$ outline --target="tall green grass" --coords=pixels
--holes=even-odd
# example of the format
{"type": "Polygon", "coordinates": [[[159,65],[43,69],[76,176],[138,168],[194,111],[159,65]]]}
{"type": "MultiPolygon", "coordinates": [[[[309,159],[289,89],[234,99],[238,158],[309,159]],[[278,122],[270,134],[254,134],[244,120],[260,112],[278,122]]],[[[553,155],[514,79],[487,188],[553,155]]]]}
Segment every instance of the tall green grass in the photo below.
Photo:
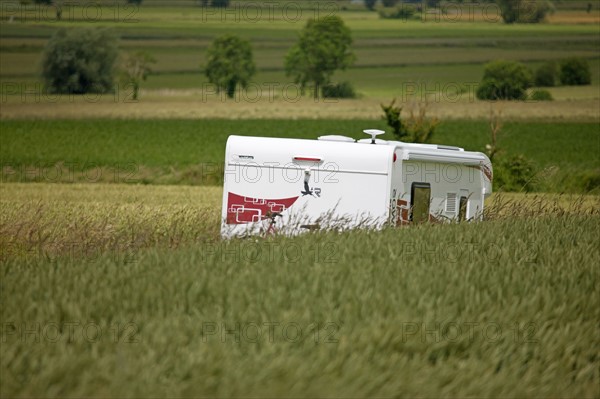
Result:
{"type": "Polygon", "coordinates": [[[222,191],[220,187],[144,186],[143,187],[99,184],[75,184],[71,185],[51,184],[19,184],[7,183],[0,186],[0,249],[0,262],[12,258],[38,258],[51,261],[64,256],[86,259],[95,258],[106,252],[114,252],[127,258],[140,249],[155,247],[175,248],[208,240],[215,240],[219,234],[222,191]]]}
{"type": "MultiPolygon", "coordinates": [[[[168,186],[161,185],[83,184],[3,183],[0,187],[0,260],[38,258],[51,262],[66,256],[81,259],[93,259],[107,252],[114,252],[125,257],[130,257],[138,251],[150,248],[166,248],[175,249],[219,240],[220,222],[223,191],[221,187],[168,186]]],[[[503,220],[507,218],[526,218],[546,216],[583,215],[593,215],[600,207],[600,197],[568,195],[498,193],[486,201],[484,220],[503,220]]]]}
{"type": "Polygon", "coordinates": [[[409,396],[438,397],[597,397],[600,382],[599,285],[598,215],[579,216],[565,214],[454,225],[305,235],[291,239],[280,237],[265,241],[206,242],[178,250],[150,249],[127,259],[108,253],[89,261],[76,258],[11,260],[0,264],[2,344],[0,348],[1,393],[3,397],[149,397],[373,397],[409,396]]]}

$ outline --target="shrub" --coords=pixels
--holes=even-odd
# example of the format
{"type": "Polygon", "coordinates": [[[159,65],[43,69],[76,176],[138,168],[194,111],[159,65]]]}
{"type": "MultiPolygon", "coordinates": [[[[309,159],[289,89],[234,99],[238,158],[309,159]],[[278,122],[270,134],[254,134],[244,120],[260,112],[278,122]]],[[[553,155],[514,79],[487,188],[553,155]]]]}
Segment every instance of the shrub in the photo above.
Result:
{"type": "Polygon", "coordinates": [[[377,0],[364,0],[365,5],[368,10],[373,11],[377,2],[377,0]]]}
{"type": "Polygon", "coordinates": [[[392,128],[392,131],[397,140],[416,143],[424,143],[429,142],[434,134],[439,122],[436,118],[431,118],[427,117],[427,104],[419,104],[416,114],[412,108],[409,113],[409,116],[404,122],[401,117],[402,107],[395,105],[396,101],[395,97],[389,105],[381,104],[381,108],[384,113],[383,119],[385,119],[388,126],[392,128]]]}
{"type": "Polygon", "coordinates": [[[212,0],[211,5],[212,7],[221,8],[225,8],[229,6],[230,0],[212,0]]]}
{"type": "Polygon", "coordinates": [[[558,76],[558,70],[557,66],[555,62],[546,62],[536,69],[534,76],[534,85],[540,87],[552,87],[556,85],[556,81],[558,76]]]}
{"type": "Polygon", "coordinates": [[[225,8],[229,6],[230,0],[200,0],[198,4],[202,7],[210,7],[221,8],[225,8]]]}
{"type": "Polygon", "coordinates": [[[595,192],[600,192],[600,170],[591,170],[581,173],[580,172],[579,181],[581,182],[582,190],[587,193],[594,191],[595,192]]]}
{"type": "Polygon", "coordinates": [[[115,70],[114,66],[118,55],[117,37],[110,30],[99,28],[74,28],[72,29],[60,29],[49,40],[44,50],[42,65],[42,75],[47,91],[51,93],[67,93],[74,94],[97,93],[105,93],[112,90],[115,70]]]}
{"type": "Polygon", "coordinates": [[[384,7],[392,7],[396,6],[399,2],[401,0],[382,0],[382,3],[384,7]]]}
{"type": "Polygon", "coordinates": [[[546,15],[552,9],[546,0],[496,0],[502,17],[504,22],[508,24],[515,23],[537,23],[543,21],[546,15]]]}
{"type": "Polygon", "coordinates": [[[572,166],[570,167],[556,167],[556,172],[549,181],[542,182],[546,184],[535,185],[536,191],[568,193],[591,194],[600,195],[600,169],[582,169],[572,166]]]}
{"type": "Polygon", "coordinates": [[[334,84],[330,84],[323,86],[322,90],[322,94],[324,98],[356,98],[357,96],[353,86],[350,82],[344,81],[346,82],[342,82],[334,84]]]}
{"type": "Polygon", "coordinates": [[[381,104],[381,108],[384,113],[383,119],[385,119],[387,124],[392,130],[392,132],[397,139],[401,141],[406,137],[407,133],[406,129],[401,119],[401,115],[402,107],[396,106],[395,104],[396,100],[395,97],[389,105],[381,104]]]}
{"type": "Polygon", "coordinates": [[[530,100],[535,101],[553,101],[553,98],[550,92],[546,90],[535,90],[531,93],[530,98],[530,100]]]}
{"type": "Polygon", "coordinates": [[[591,73],[589,64],[587,60],[580,58],[570,58],[561,62],[560,67],[560,82],[564,85],[589,85],[591,82],[591,73]]]}
{"type": "Polygon", "coordinates": [[[411,6],[403,5],[399,7],[390,9],[383,9],[379,11],[380,18],[391,19],[408,19],[412,18],[415,13],[415,9],[411,6]]]}
{"type": "Polygon", "coordinates": [[[531,85],[531,73],[527,67],[520,63],[511,61],[495,61],[486,65],[483,78],[476,94],[479,99],[488,100],[524,100],[526,97],[526,91],[531,85]]]}
{"type": "Polygon", "coordinates": [[[494,186],[503,191],[523,191],[528,192],[533,190],[533,182],[535,175],[535,169],[534,164],[523,155],[516,155],[505,158],[500,158],[494,165],[494,186]]]}
{"type": "Polygon", "coordinates": [[[410,111],[406,123],[407,129],[409,133],[409,141],[415,143],[427,143],[431,141],[436,129],[439,124],[439,120],[436,118],[431,118],[427,116],[427,111],[428,103],[419,103],[416,112],[412,108],[410,111]]]}
{"type": "Polygon", "coordinates": [[[544,0],[536,1],[527,0],[522,2],[523,6],[523,10],[520,14],[517,22],[524,23],[538,23],[544,21],[547,14],[551,11],[551,7],[549,2],[544,0]]]}

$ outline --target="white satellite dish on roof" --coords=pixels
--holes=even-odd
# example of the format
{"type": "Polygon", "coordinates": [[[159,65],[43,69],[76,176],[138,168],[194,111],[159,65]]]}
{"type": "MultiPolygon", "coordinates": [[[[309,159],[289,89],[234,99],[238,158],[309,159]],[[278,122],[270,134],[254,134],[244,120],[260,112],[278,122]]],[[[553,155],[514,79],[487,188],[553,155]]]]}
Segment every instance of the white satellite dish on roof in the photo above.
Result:
{"type": "Polygon", "coordinates": [[[371,144],[375,144],[377,139],[377,136],[384,134],[385,134],[385,131],[380,130],[376,129],[367,129],[362,131],[364,132],[364,133],[371,136],[371,144]]]}

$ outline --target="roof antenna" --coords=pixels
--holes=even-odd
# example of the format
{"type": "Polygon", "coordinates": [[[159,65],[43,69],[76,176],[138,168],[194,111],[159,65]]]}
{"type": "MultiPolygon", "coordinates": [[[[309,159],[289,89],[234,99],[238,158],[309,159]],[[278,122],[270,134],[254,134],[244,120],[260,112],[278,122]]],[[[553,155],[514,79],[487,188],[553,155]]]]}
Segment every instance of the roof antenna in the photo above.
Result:
{"type": "Polygon", "coordinates": [[[376,144],[376,137],[379,135],[385,134],[385,131],[374,129],[366,129],[368,130],[363,130],[364,133],[371,136],[372,142],[371,140],[371,144],[376,144]]]}

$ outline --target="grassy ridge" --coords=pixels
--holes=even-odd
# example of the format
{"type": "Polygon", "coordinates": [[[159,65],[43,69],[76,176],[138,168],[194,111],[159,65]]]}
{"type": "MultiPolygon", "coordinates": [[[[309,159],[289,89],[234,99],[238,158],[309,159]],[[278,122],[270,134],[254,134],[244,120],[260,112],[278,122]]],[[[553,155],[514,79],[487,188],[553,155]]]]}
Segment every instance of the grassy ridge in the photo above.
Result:
{"type": "MultiPolygon", "coordinates": [[[[89,172],[87,176],[103,175],[109,182],[115,175],[106,169],[121,168],[120,174],[128,182],[204,184],[220,184],[222,175],[208,164],[222,165],[227,137],[234,134],[314,139],[323,134],[340,134],[361,137],[363,128],[387,128],[382,120],[305,120],[301,121],[279,120],[176,120],[172,121],[136,120],[99,120],[95,121],[2,121],[0,157],[3,168],[3,181],[44,181],[60,174],[58,181],[64,181],[68,178],[83,181],[82,173],[104,167],[104,172],[89,172]],[[58,171],[51,169],[58,164],[58,171]]],[[[566,185],[573,174],[592,173],[600,167],[600,161],[597,155],[600,142],[600,134],[596,123],[554,123],[521,122],[505,124],[499,146],[509,154],[522,154],[536,163],[538,168],[557,167],[556,175],[539,188],[554,191],[578,191],[577,187],[566,185]]],[[[482,151],[489,140],[489,128],[487,122],[467,121],[447,121],[440,125],[433,141],[437,143],[461,146],[469,150],[482,151]]],[[[389,132],[385,138],[394,140],[389,132]]]]}
{"type": "Polygon", "coordinates": [[[598,325],[600,262],[596,233],[599,220],[597,215],[510,219],[474,224],[393,229],[375,233],[360,231],[342,234],[309,234],[293,239],[277,238],[270,241],[235,241],[219,244],[204,243],[189,249],[144,251],[128,258],[110,252],[86,262],[75,258],[12,260],[0,263],[3,341],[0,359],[2,396],[224,396],[247,397],[315,396],[540,397],[597,397],[600,380],[598,325]]]}

